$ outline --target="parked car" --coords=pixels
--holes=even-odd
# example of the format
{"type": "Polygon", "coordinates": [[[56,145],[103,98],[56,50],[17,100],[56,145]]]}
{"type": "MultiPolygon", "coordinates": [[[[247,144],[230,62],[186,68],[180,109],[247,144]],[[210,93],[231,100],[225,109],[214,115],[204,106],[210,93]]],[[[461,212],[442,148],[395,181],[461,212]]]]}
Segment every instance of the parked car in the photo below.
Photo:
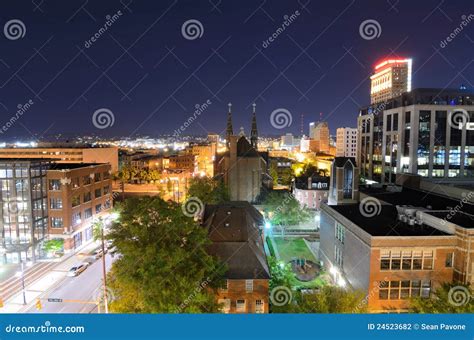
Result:
{"type": "MultiPolygon", "coordinates": [[[[102,248],[98,248],[100,249],[95,250],[93,254],[93,257],[94,255],[95,259],[97,259],[101,258],[104,254],[104,251],[103,253],[102,248]]],[[[107,248],[105,248],[105,253],[107,253],[107,248]]]]}
{"type": "Polygon", "coordinates": [[[67,276],[73,277],[77,276],[85,270],[86,270],[90,263],[84,262],[74,266],[68,271],[67,276]]]}

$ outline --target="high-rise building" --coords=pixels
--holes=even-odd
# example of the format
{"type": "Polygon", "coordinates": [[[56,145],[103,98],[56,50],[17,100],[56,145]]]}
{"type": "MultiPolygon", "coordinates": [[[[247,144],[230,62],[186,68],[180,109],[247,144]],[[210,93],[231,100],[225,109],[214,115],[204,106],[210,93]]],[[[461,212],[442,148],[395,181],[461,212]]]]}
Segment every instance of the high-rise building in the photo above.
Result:
{"type": "Polygon", "coordinates": [[[0,161],[0,196],[2,208],[0,212],[0,264],[9,263],[17,263],[29,261],[35,261],[43,256],[42,244],[46,236],[48,225],[47,193],[46,178],[50,162],[43,159],[2,159],[0,161]]]}
{"type": "Polygon", "coordinates": [[[351,157],[355,158],[357,154],[357,128],[351,128],[345,127],[343,128],[338,128],[336,138],[336,157],[351,157]]]}
{"type": "Polygon", "coordinates": [[[411,86],[412,59],[388,59],[375,66],[375,73],[370,77],[371,81],[371,104],[381,103],[398,96],[405,92],[411,92],[411,86]]]}
{"type": "Polygon", "coordinates": [[[330,136],[328,124],[327,122],[311,122],[309,125],[309,135],[310,139],[315,140],[319,144],[317,148],[319,152],[328,153],[330,149],[330,136]]]}
{"type": "Polygon", "coordinates": [[[382,104],[369,106],[361,109],[358,121],[359,137],[357,163],[364,178],[383,183],[395,183],[396,175],[405,173],[410,174],[415,174],[431,179],[452,182],[472,181],[474,177],[474,131],[467,122],[474,122],[474,93],[467,90],[449,89],[416,89],[389,100],[382,104]]]}

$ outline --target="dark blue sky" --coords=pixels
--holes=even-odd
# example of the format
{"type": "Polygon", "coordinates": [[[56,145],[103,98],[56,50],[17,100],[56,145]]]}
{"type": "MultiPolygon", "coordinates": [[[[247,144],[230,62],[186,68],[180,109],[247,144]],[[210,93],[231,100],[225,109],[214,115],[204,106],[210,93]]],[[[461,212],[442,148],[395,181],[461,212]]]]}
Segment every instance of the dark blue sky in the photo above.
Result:
{"type": "Polygon", "coordinates": [[[155,135],[174,132],[190,116],[196,104],[213,102],[182,134],[203,134],[207,131],[223,132],[228,102],[233,102],[234,130],[243,125],[248,133],[250,127],[251,103],[256,99],[259,130],[263,134],[299,133],[303,112],[305,133],[309,122],[318,119],[321,111],[333,131],[340,126],[355,126],[359,107],[369,102],[369,76],[375,63],[389,56],[413,57],[414,63],[413,87],[458,87],[462,83],[473,88],[474,19],[443,49],[439,44],[462,23],[462,18],[474,12],[474,2],[467,0],[386,1],[382,0],[364,1],[275,1],[243,0],[143,1],[27,0],[2,2],[0,28],[0,125],[5,124],[15,112],[17,105],[33,100],[34,104],[10,127],[0,135],[0,139],[61,133],[93,133],[109,136],[139,134],[155,135]],[[291,113],[293,120],[291,127],[279,130],[270,125],[270,113],[277,108],[285,108],[291,113]],[[92,122],[92,115],[98,108],[108,108],[114,115],[114,125],[105,129],[97,129],[92,122]],[[11,19],[19,19],[27,29],[23,38],[8,40],[3,31],[4,25],[11,19]],[[183,23],[191,19],[199,20],[203,28],[202,37],[192,40],[184,38],[181,31],[183,23]],[[377,20],[381,28],[380,36],[371,40],[364,39],[359,32],[359,26],[367,19],[377,20]],[[118,12],[123,14],[87,49],[84,44],[107,22],[106,16],[118,12]],[[291,16],[296,10],[300,13],[268,47],[261,46],[283,24],[285,15],[291,16]]]}

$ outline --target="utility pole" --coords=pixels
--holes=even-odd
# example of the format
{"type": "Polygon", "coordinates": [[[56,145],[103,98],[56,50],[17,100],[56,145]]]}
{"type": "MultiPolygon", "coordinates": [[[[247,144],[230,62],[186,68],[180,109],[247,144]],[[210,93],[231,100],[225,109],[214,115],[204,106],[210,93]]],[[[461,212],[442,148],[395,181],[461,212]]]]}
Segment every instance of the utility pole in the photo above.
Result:
{"type": "Polygon", "coordinates": [[[106,256],[105,252],[104,231],[104,222],[102,222],[101,225],[101,231],[102,261],[103,281],[103,295],[104,303],[105,313],[108,314],[108,308],[107,291],[106,270],[106,262],[105,258],[106,256]]]}

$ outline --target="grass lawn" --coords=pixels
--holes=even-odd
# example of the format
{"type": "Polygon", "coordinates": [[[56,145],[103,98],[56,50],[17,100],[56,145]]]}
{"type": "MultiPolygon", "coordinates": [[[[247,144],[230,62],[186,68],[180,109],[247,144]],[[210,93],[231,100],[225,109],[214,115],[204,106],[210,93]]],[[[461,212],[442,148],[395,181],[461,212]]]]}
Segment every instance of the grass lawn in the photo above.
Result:
{"type": "MultiPolygon", "coordinates": [[[[318,262],[317,261],[314,256],[308,248],[306,244],[303,239],[299,238],[290,238],[286,239],[277,237],[279,238],[273,238],[275,244],[278,250],[280,256],[280,260],[287,263],[293,259],[298,258],[303,258],[314,262],[318,262]]],[[[292,286],[295,288],[309,288],[307,289],[317,288],[321,287],[327,284],[320,273],[316,278],[310,281],[306,282],[299,281],[295,276],[292,281],[292,286]]]]}
{"type": "Polygon", "coordinates": [[[278,237],[274,237],[273,239],[276,246],[278,250],[280,256],[280,260],[284,261],[286,263],[296,258],[302,258],[316,262],[316,260],[314,256],[308,248],[306,244],[303,239],[299,238],[290,238],[286,239],[278,237]]]}

